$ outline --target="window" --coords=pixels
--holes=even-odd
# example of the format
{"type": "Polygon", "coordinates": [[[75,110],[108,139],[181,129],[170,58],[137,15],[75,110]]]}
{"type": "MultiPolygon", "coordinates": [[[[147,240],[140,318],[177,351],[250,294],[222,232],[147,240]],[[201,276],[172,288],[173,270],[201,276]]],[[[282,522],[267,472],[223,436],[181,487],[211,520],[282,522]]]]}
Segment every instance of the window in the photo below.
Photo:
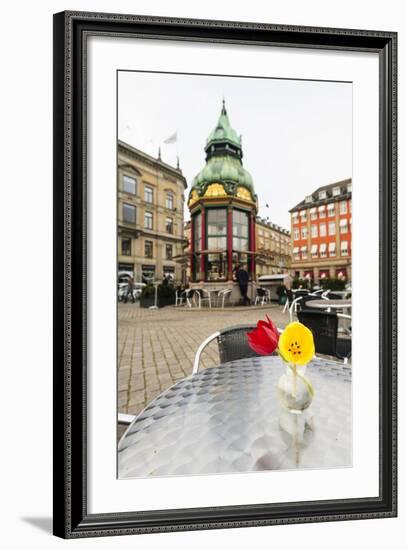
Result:
{"type": "Polygon", "coordinates": [[[134,205],[130,205],[125,203],[123,205],[123,221],[129,223],[136,223],[136,208],[134,205]]]}
{"type": "Polygon", "coordinates": [[[292,213],[292,220],[293,224],[298,223],[298,211],[296,211],[292,213]]]}
{"type": "Polygon", "coordinates": [[[131,256],[131,238],[122,238],[121,241],[121,254],[127,256],[131,256]]]}
{"type": "Polygon", "coordinates": [[[167,233],[172,234],[173,232],[173,219],[169,217],[167,217],[165,221],[165,229],[167,233]]]}
{"type": "Polygon", "coordinates": [[[307,197],[306,195],[305,202],[307,203],[311,203],[313,199],[312,195],[308,195],[307,197]]]}
{"type": "Polygon", "coordinates": [[[302,246],[301,249],[301,254],[302,260],[306,260],[308,256],[307,246],[306,248],[306,246],[302,246]]]}
{"type": "Polygon", "coordinates": [[[311,256],[313,259],[318,258],[318,246],[317,244],[313,244],[311,248],[311,256]]]}
{"type": "Polygon", "coordinates": [[[330,244],[329,242],[328,252],[329,250],[329,257],[335,257],[336,255],[336,244],[335,242],[331,242],[330,244]]]}
{"type": "Polygon", "coordinates": [[[215,208],[217,209],[212,208],[207,210],[207,246],[208,250],[219,250],[224,251],[227,247],[227,211],[225,208],[221,209],[215,208]]]}
{"type": "Polygon", "coordinates": [[[340,195],[341,192],[340,187],[334,187],[332,193],[333,196],[337,196],[340,195]]]}
{"type": "Polygon", "coordinates": [[[146,258],[153,258],[153,242],[151,241],[146,240],[144,246],[144,254],[146,258]]]}
{"type": "Polygon", "coordinates": [[[150,283],[154,282],[155,276],[155,266],[143,265],[142,266],[142,282],[146,283],[150,283]]]}
{"type": "Polygon", "coordinates": [[[145,185],[144,190],[144,200],[149,203],[153,203],[153,188],[149,186],[145,185]]]}
{"type": "Polygon", "coordinates": [[[300,213],[301,219],[301,221],[305,221],[307,218],[307,212],[306,210],[302,210],[300,213]]]}
{"type": "Polygon", "coordinates": [[[302,239],[306,239],[307,237],[308,232],[307,227],[302,227],[301,230],[301,237],[302,239]]]}
{"type": "Polygon", "coordinates": [[[300,259],[299,252],[299,247],[295,247],[294,246],[293,251],[294,260],[298,261],[300,259]]]}
{"type": "Polygon", "coordinates": [[[329,222],[328,227],[328,234],[331,235],[335,235],[336,231],[336,227],[335,222],[329,222]]]}
{"type": "Polygon", "coordinates": [[[325,198],[327,197],[326,190],[321,190],[323,191],[319,191],[318,196],[319,200],[327,199],[325,198]]]}
{"type": "Polygon", "coordinates": [[[327,209],[328,207],[328,216],[331,217],[335,215],[335,204],[333,203],[329,203],[327,209]]]}
{"type": "Polygon", "coordinates": [[[132,177],[124,175],[123,178],[123,191],[124,191],[131,194],[136,194],[136,179],[132,177]]]}
{"type": "Polygon", "coordinates": [[[343,234],[348,232],[348,224],[346,219],[341,219],[340,222],[340,233],[343,234]]]}
{"type": "Polygon", "coordinates": [[[172,260],[173,254],[173,245],[169,244],[166,244],[165,249],[165,256],[166,260],[172,260]]]}
{"type": "Polygon", "coordinates": [[[318,237],[318,226],[316,224],[312,224],[314,225],[311,225],[311,236],[312,238],[317,237],[318,237]]]}
{"type": "Polygon", "coordinates": [[[201,213],[195,215],[193,220],[194,224],[194,251],[200,251],[201,249],[202,232],[201,217],[201,213]]]}
{"type": "Polygon", "coordinates": [[[144,215],[144,227],[147,229],[153,229],[153,214],[150,212],[146,211],[144,215]]]}
{"type": "Polygon", "coordinates": [[[321,218],[325,217],[325,205],[322,205],[318,207],[319,217],[321,218]]]}
{"type": "Polygon", "coordinates": [[[347,212],[347,202],[345,201],[341,201],[340,204],[340,214],[346,214],[347,212]]]}
{"type": "Polygon", "coordinates": [[[233,210],[233,249],[241,252],[249,250],[249,221],[248,214],[245,212],[237,210],[233,210]]]}
{"type": "Polygon", "coordinates": [[[326,258],[327,252],[326,253],[327,246],[326,248],[326,243],[321,243],[319,249],[320,254],[320,258],[326,258]]]}
{"type": "Polygon", "coordinates": [[[319,231],[320,237],[325,237],[326,235],[326,225],[327,224],[323,223],[319,225],[319,231]]]}
{"type": "Polygon", "coordinates": [[[317,208],[314,207],[310,209],[310,216],[311,220],[316,220],[317,218],[317,208]]]}
{"type": "Polygon", "coordinates": [[[350,193],[352,192],[352,185],[350,182],[347,186],[347,192],[350,193]]]}
{"type": "Polygon", "coordinates": [[[295,228],[293,234],[294,241],[295,240],[299,240],[300,237],[299,228],[295,228]]]}
{"type": "Polygon", "coordinates": [[[167,192],[166,197],[166,208],[171,210],[174,209],[174,197],[173,193],[169,192],[167,192]]]}
{"type": "Polygon", "coordinates": [[[348,256],[348,241],[342,241],[341,244],[341,256],[348,256]]]}

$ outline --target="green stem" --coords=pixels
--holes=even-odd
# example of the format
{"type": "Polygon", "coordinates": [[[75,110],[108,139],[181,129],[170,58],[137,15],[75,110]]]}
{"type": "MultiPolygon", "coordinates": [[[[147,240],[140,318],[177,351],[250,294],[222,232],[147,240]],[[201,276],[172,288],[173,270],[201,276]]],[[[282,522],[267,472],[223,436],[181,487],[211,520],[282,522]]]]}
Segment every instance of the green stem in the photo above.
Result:
{"type": "Polygon", "coordinates": [[[304,384],[306,386],[307,390],[312,398],[314,397],[314,391],[313,387],[309,381],[299,372],[298,373],[297,367],[294,363],[294,365],[287,363],[288,367],[290,368],[293,373],[293,396],[295,399],[296,395],[296,380],[297,376],[299,377],[304,384]]]}

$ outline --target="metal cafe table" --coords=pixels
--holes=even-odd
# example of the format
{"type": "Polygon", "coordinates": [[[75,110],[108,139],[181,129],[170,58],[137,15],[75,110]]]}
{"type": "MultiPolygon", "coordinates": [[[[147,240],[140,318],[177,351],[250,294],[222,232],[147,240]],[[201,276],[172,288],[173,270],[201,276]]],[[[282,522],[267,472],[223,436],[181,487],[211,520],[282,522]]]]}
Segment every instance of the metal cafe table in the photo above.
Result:
{"type": "Polygon", "coordinates": [[[237,360],[207,369],[181,380],[153,400],[138,416],[129,427],[119,442],[118,457],[118,478],[240,472],[291,469],[345,467],[351,466],[352,445],[351,425],[352,413],[351,390],[351,366],[335,361],[316,358],[308,364],[307,374],[315,389],[314,400],[308,409],[300,414],[293,414],[282,408],[276,394],[277,382],[286,369],[278,355],[237,360]]]}
{"type": "Polygon", "coordinates": [[[326,300],[323,299],[319,300],[311,300],[306,303],[306,307],[309,308],[326,309],[329,313],[333,309],[350,309],[352,306],[352,301],[349,299],[340,299],[326,300]]]}

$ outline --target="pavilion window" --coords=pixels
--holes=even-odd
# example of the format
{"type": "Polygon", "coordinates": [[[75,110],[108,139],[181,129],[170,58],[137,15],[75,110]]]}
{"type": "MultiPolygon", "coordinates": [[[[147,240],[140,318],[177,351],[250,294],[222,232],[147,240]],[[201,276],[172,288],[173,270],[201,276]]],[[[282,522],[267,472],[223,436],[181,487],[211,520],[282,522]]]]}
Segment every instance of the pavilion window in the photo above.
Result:
{"type": "Polygon", "coordinates": [[[249,217],[247,213],[239,210],[233,210],[233,251],[245,252],[249,250],[249,217]]]}
{"type": "Polygon", "coordinates": [[[215,251],[226,251],[227,247],[227,209],[213,208],[207,210],[207,249],[215,251]]]}
{"type": "MultiPolygon", "coordinates": [[[[194,235],[193,244],[193,251],[194,253],[202,251],[202,217],[200,212],[193,217],[193,237],[194,235]]],[[[194,254],[193,259],[193,279],[197,282],[200,278],[200,255],[194,254]]]]}

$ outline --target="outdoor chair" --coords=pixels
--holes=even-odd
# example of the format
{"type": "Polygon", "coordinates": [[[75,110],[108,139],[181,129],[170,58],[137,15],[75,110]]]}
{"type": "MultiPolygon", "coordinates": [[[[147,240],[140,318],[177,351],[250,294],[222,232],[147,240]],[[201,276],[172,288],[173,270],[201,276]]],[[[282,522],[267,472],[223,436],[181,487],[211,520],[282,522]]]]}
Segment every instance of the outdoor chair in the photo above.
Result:
{"type": "Polygon", "coordinates": [[[203,305],[207,304],[211,309],[211,304],[210,297],[209,293],[204,289],[194,289],[193,300],[196,305],[196,299],[198,302],[198,308],[201,309],[202,305],[203,305]]]}
{"type": "Polygon", "coordinates": [[[333,356],[343,360],[346,364],[351,356],[351,340],[338,338],[338,315],[334,312],[330,312],[314,310],[303,310],[298,312],[298,317],[299,321],[310,329],[313,333],[316,353],[333,356]]]}
{"type": "Polygon", "coordinates": [[[320,296],[316,296],[308,293],[304,295],[301,295],[295,298],[292,303],[289,310],[290,317],[290,321],[294,320],[293,319],[293,312],[297,313],[302,310],[307,308],[306,307],[306,303],[313,300],[320,300],[321,298],[320,296]]]}
{"type": "Polygon", "coordinates": [[[176,292],[176,298],[175,305],[176,307],[179,306],[183,305],[183,301],[185,297],[185,291],[183,291],[179,289],[177,289],[176,292]]]}
{"type": "Polygon", "coordinates": [[[204,340],[197,350],[194,360],[192,374],[196,374],[199,370],[200,359],[203,351],[210,343],[216,340],[217,341],[220,360],[221,363],[252,357],[256,357],[259,355],[249,347],[247,337],[247,333],[257,327],[253,324],[249,324],[247,325],[237,325],[223,329],[214,333],[204,340]]]}
{"type": "Polygon", "coordinates": [[[268,298],[266,289],[265,289],[261,287],[257,287],[256,292],[255,305],[258,305],[256,304],[261,303],[261,305],[265,305],[267,302],[268,298]]]}
{"type": "Polygon", "coordinates": [[[221,307],[224,308],[225,304],[225,300],[231,299],[230,298],[232,291],[231,289],[222,289],[224,290],[220,290],[217,296],[217,304],[218,306],[220,301],[221,303],[221,307]]]}

